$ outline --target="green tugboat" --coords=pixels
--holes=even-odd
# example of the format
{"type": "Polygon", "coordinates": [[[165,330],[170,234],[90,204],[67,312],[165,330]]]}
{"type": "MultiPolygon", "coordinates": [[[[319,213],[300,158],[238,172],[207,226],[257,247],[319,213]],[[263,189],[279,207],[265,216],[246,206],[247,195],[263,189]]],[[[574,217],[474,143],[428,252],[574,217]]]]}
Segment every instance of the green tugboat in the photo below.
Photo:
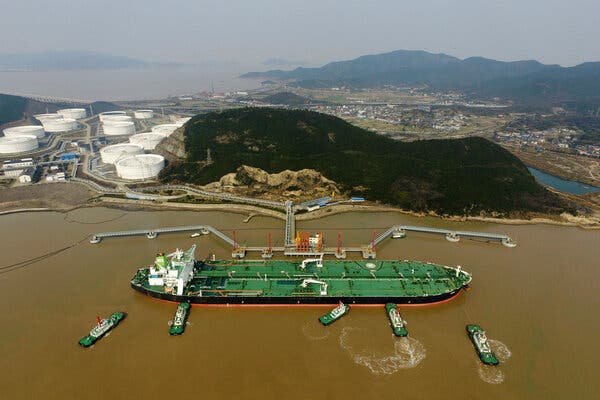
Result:
{"type": "Polygon", "coordinates": [[[404,337],[408,336],[408,332],[406,328],[406,321],[403,320],[399,312],[395,303],[387,303],[385,307],[389,321],[393,331],[394,335],[400,337],[404,337]]]}
{"type": "Polygon", "coordinates": [[[323,325],[327,326],[336,321],[345,315],[350,311],[350,307],[342,302],[339,302],[338,306],[325,315],[319,318],[319,320],[323,325]]]}
{"type": "Polygon", "coordinates": [[[169,330],[170,335],[180,335],[184,332],[186,323],[189,315],[190,309],[190,304],[186,302],[181,302],[178,306],[171,325],[170,332],[169,330]]]}
{"type": "Polygon", "coordinates": [[[111,330],[119,324],[119,322],[125,318],[126,314],[123,312],[118,311],[113,313],[109,318],[102,319],[99,317],[97,317],[97,325],[90,331],[89,335],[81,339],[79,342],[80,345],[87,348],[94,344],[95,342],[107,334],[111,330]]]}
{"type": "Polygon", "coordinates": [[[493,353],[490,347],[484,330],[480,326],[472,324],[468,324],[466,328],[469,336],[477,352],[479,357],[484,364],[489,365],[495,366],[499,364],[499,361],[493,353]]]}

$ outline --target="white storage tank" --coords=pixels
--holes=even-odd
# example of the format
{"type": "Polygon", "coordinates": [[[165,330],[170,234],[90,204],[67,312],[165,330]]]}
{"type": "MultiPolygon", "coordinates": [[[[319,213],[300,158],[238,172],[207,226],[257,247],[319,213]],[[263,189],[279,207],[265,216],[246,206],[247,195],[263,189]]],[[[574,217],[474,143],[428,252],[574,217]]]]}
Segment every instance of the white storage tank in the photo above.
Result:
{"type": "Polygon", "coordinates": [[[105,119],[110,119],[110,117],[115,116],[126,116],[126,112],[124,111],[109,111],[101,113],[100,112],[99,117],[100,121],[104,123],[105,119]]]}
{"type": "Polygon", "coordinates": [[[125,115],[111,115],[104,117],[102,123],[123,122],[132,122],[133,120],[131,116],[125,115]]]}
{"type": "Polygon", "coordinates": [[[133,135],[129,138],[129,143],[136,144],[142,146],[146,150],[154,150],[160,141],[166,137],[161,134],[150,132],[146,133],[141,133],[133,135]]]}
{"type": "Polygon", "coordinates": [[[39,121],[42,122],[46,120],[58,119],[62,119],[64,117],[63,116],[56,113],[47,113],[43,114],[38,114],[33,116],[39,121]]]}
{"type": "Polygon", "coordinates": [[[150,119],[154,117],[154,115],[153,110],[138,110],[134,111],[134,117],[137,119],[150,119]]]}
{"type": "Polygon", "coordinates": [[[144,148],[140,145],[128,143],[123,143],[121,144],[110,145],[100,149],[100,153],[102,162],[108,164],[114,164],[117,160],[121,158],[144,153],[144,148]]]}
{"type": "Polygon", "coordinates": [[[65,132],[74,130],[78,129],[78,124],[76,120],[69,118],[64,118],[57,118],[45,119],[41,120],[43,127],[46,132],[65,132]]]}
{"type": "Polygon", "coordinates": [[[38,141],[36,136],[30,135],[24,135],[20,136],[0,137],[0,154],[15,153],[20,153],[29,151],[34,150],[38,148],[38,141]]]}
{"type": "Polygon", "coordinates": [[[135,134],[135,126],[134,122],[130,121],[108,121],[103,123],[103,129],[104,135],[110,136],[119,135],[128,135],[135,134]]]}
{"type": "Polygon", "coordinates": [[[156,177],[164,167],[164,157],[154,154],[142,154],[121,158],[115,164],[116,170],[119,177],[130,180],[142,180],[156,177]]]}
{"type": "Polygon", "coordinates": [[[45,132],[43,126],[39,125],[29,125],[25,126],[18,126],[4,129],[3,132],[6,137],[14,136],[31,135],[35,136],[38,138],[42,138],[45,136],[45,132]]]}
{"type": "Polygon", "coordinates": [[[65,118],[69,118],[77,120],[78,119],[82,119],[87,117],[87,113],[85,109],[83,108],[71,108],[67,109],[62,109],[57,111],[57,114],[61,115],[65,118]]]}
{"type": "Polygon", "coordinates": [[[159,124],[161,125],[156,125],[151,128],[152,132],[161,134],[165,137],[170,135],[181,126],[174,124],[159,124]]]}

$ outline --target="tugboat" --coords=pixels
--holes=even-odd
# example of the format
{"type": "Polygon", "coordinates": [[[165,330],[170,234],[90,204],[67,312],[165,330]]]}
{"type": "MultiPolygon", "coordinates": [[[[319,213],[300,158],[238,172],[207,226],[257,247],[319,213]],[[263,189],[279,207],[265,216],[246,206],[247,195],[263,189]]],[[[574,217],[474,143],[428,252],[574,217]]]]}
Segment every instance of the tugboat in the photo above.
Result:
{"type": "Polygon", "coordinates": [[[499,361],[493,353],[490,347],[486,337],[485,332],[480,326],[472,324],[468,324],[466,328],[469,336],[477,352],[479,357],[484,364],[489,365],[495,366],[499,364],[499,361]]]}
{"type": "Polygon", "coordinates": [[[79,342],[80,345],[87,348],[94,344],[95,342],[104,336],[111,330],[118,325],[121,320],[125,318],[126,314],[123,312],[117,311],[112,314],[109,318],[102,319],[99,317],[97,317],[97,325],[90,331],[89,335],[81,339],[79,342]]]}
{"type": "Polygon", "coordinates": [[[404,337],[408,336],[408,332],[406,328],[406,322],[402,319],[400,314],[395,303],[387,303],[385,307],[389,321],[393,331],[394,335],[400,337],[404,337]]]}
{"type": "Polygon", "coordinates": [[[190,308],[190,304],[186,302],[181,302],[178,306],[169,332],[171,336],[172,335],[180,335],[184,332],[187,319],[189,315],[190,308]]]}
{"type": "Polygon", "coordinates": [[[332,310],[327,314],[319,318],[319,320],[323,325],[327,326],[336,321],[346,314],[350,311],[350,307],[340,301],[337,307],[332,310]]]}

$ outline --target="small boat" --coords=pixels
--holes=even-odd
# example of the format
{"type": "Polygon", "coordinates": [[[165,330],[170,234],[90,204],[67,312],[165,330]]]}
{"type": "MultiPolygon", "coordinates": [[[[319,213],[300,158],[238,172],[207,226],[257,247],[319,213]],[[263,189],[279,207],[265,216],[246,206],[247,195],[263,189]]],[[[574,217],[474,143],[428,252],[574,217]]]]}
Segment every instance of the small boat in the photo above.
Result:
{"type": "Polygon", "coordinates": [[[491,365],[495,366],[499,364],[499,361],[493,353],[490,347],[484,330],[480,326],[472,324],[468,324],[466,328],[469,336],[477,352],[479,357],[483,363],[487,365],[491,365]]]}
{"type": "Polygon", "coordinates": [[[453,232],[450,232],[445,235],[446,240],[450,242],[459,242],[460,240],[460,236],[453,232]]]}
{"type": "Polygon", "coordinates": [[[398,312],[397,305],[393,303],[386,303],[386,310],[390,324],[392,328],[394,335],[400,337],[404,337],[408,336],[408,332],[406,328],[406,322],[401,317],[400,313],[398,312]]]}
{"type": "Polygon", "coordinates": [[[196,232],[190,235],[191,238],[199,237],[201,234],[198,232],[196,232]]]}
{"type": "Polygon", "coordinates": [[[189,315],[190,308],[190,304],[186,302],[181,302],[178,306],[171,325],[170,332],[169,330],[170,335],[180,335],[184,332],[187,319],[189,315]]]}
{"type": "Polygon", "coordinates": [[[319,318],[319,320],[322,324],[326,326],[336,321],[346,314],[350,311],[350,307],[340,301],[338,306],[325,315],[319,318]]]}
{"type": "Polygon", "coordinates": [[[111,330],[118,325],[121,320],[125,318],[126,314],[119,311],[114,313],[108,318],[102,319],[99,317],[97,317],[97,325],[90,331],[89,335],[83,338],[79,342],[79,344],[84,347],[89,347],[95,343],[98,340],[107,334],[111,330]]]}

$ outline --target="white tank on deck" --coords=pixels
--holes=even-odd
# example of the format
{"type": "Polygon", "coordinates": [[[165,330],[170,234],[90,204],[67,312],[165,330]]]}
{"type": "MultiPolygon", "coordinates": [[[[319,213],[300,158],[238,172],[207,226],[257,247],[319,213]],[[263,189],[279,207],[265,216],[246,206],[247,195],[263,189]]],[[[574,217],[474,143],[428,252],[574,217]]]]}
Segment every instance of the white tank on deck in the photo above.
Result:
{"type": "Polygon", "coordinates": [[[108,164],[114,164],[117,160],[121,158],[144,153],[144,148],[140,145],[128,143],[123,143],[121,144],[110,145],[100,149],[100,153],[102,162],[108,164]]]}
{"type": "Polygon", "coordinates": [[[130,121],[108,121],[103,123],[103,130],[104,134],[108,136],[121,135],[128,135],[135,134],[135,126],[134,122],[130,121]]]}
{"type": "Polygon", "coordinates": [[[78,119],[82,119],[87,117],[87,114],[86,109],[82,108],[71,108],[67,109],[61,109],[57,111],[57,114],[61,115],[65,118],[69,118],[77,120],[78,119]]]}
{"type": "Polygon", "coordinates": [[[166,137],[171,135],[174,131],[180,127],[179,125],[173,124],[159,124],[161,125],[156,125],[151,128],[152,132],[161,134],[166,137]]]}
{"type": "Polygon", "coordinates": [[[156,177],[164,167],[164,157],[154,154],[142,154],[121,158],[115,164],[116,170],[119,177],[130,180],[142,180],[156,177]]]}
{"type": "Polygon", "coordinates": [[[18,126],[4,129],[3,132],[6,137],[14,136],[31,135],[35,136],[38,138],[42,138],[45,136],[45,132],[43,126],[39,125],[28,125],[24,126],[18,126]]]}
{"type": "Polygon", "coordinates": [[[41,120],[43,127],[46,132],[65,132],[74,130],[78,129],[78,124],[75,119],[67,118],[62,118],[62,115],[61,118],[54,118],[41,120]]]}
{"type": "Polygon", "coordinates": [[[38,148],[38,141],[36,136],[32,135],[24,135],[20,136],[0,137],[0,154],[15,153],[20,153],[29,151],[34,150],[38,148]]]}
{"type": "Polygon", "coordinates": [[[100,121],[104,123],[105,119],[110,119],[110,117],[115,116],[126,116],[126,112],[124,111],[109,111],[101,113],[100,112],[99,117],[100,121]]]}
{"type": "Polygon", "coordinates": [[[149,132],[147,133],[141,133],[133,135],[129,138],[129,143],[136,144],[142,146],[146,150],[154,150],[160,141],[166,137],[158,133],[149,132]]]}
{"type": "Polygon", "coordinates": [[[134,117],[137,119],[149,119],[154,117],[154,113],[153,110],[138,110],[134,111],[134,117]]]}

